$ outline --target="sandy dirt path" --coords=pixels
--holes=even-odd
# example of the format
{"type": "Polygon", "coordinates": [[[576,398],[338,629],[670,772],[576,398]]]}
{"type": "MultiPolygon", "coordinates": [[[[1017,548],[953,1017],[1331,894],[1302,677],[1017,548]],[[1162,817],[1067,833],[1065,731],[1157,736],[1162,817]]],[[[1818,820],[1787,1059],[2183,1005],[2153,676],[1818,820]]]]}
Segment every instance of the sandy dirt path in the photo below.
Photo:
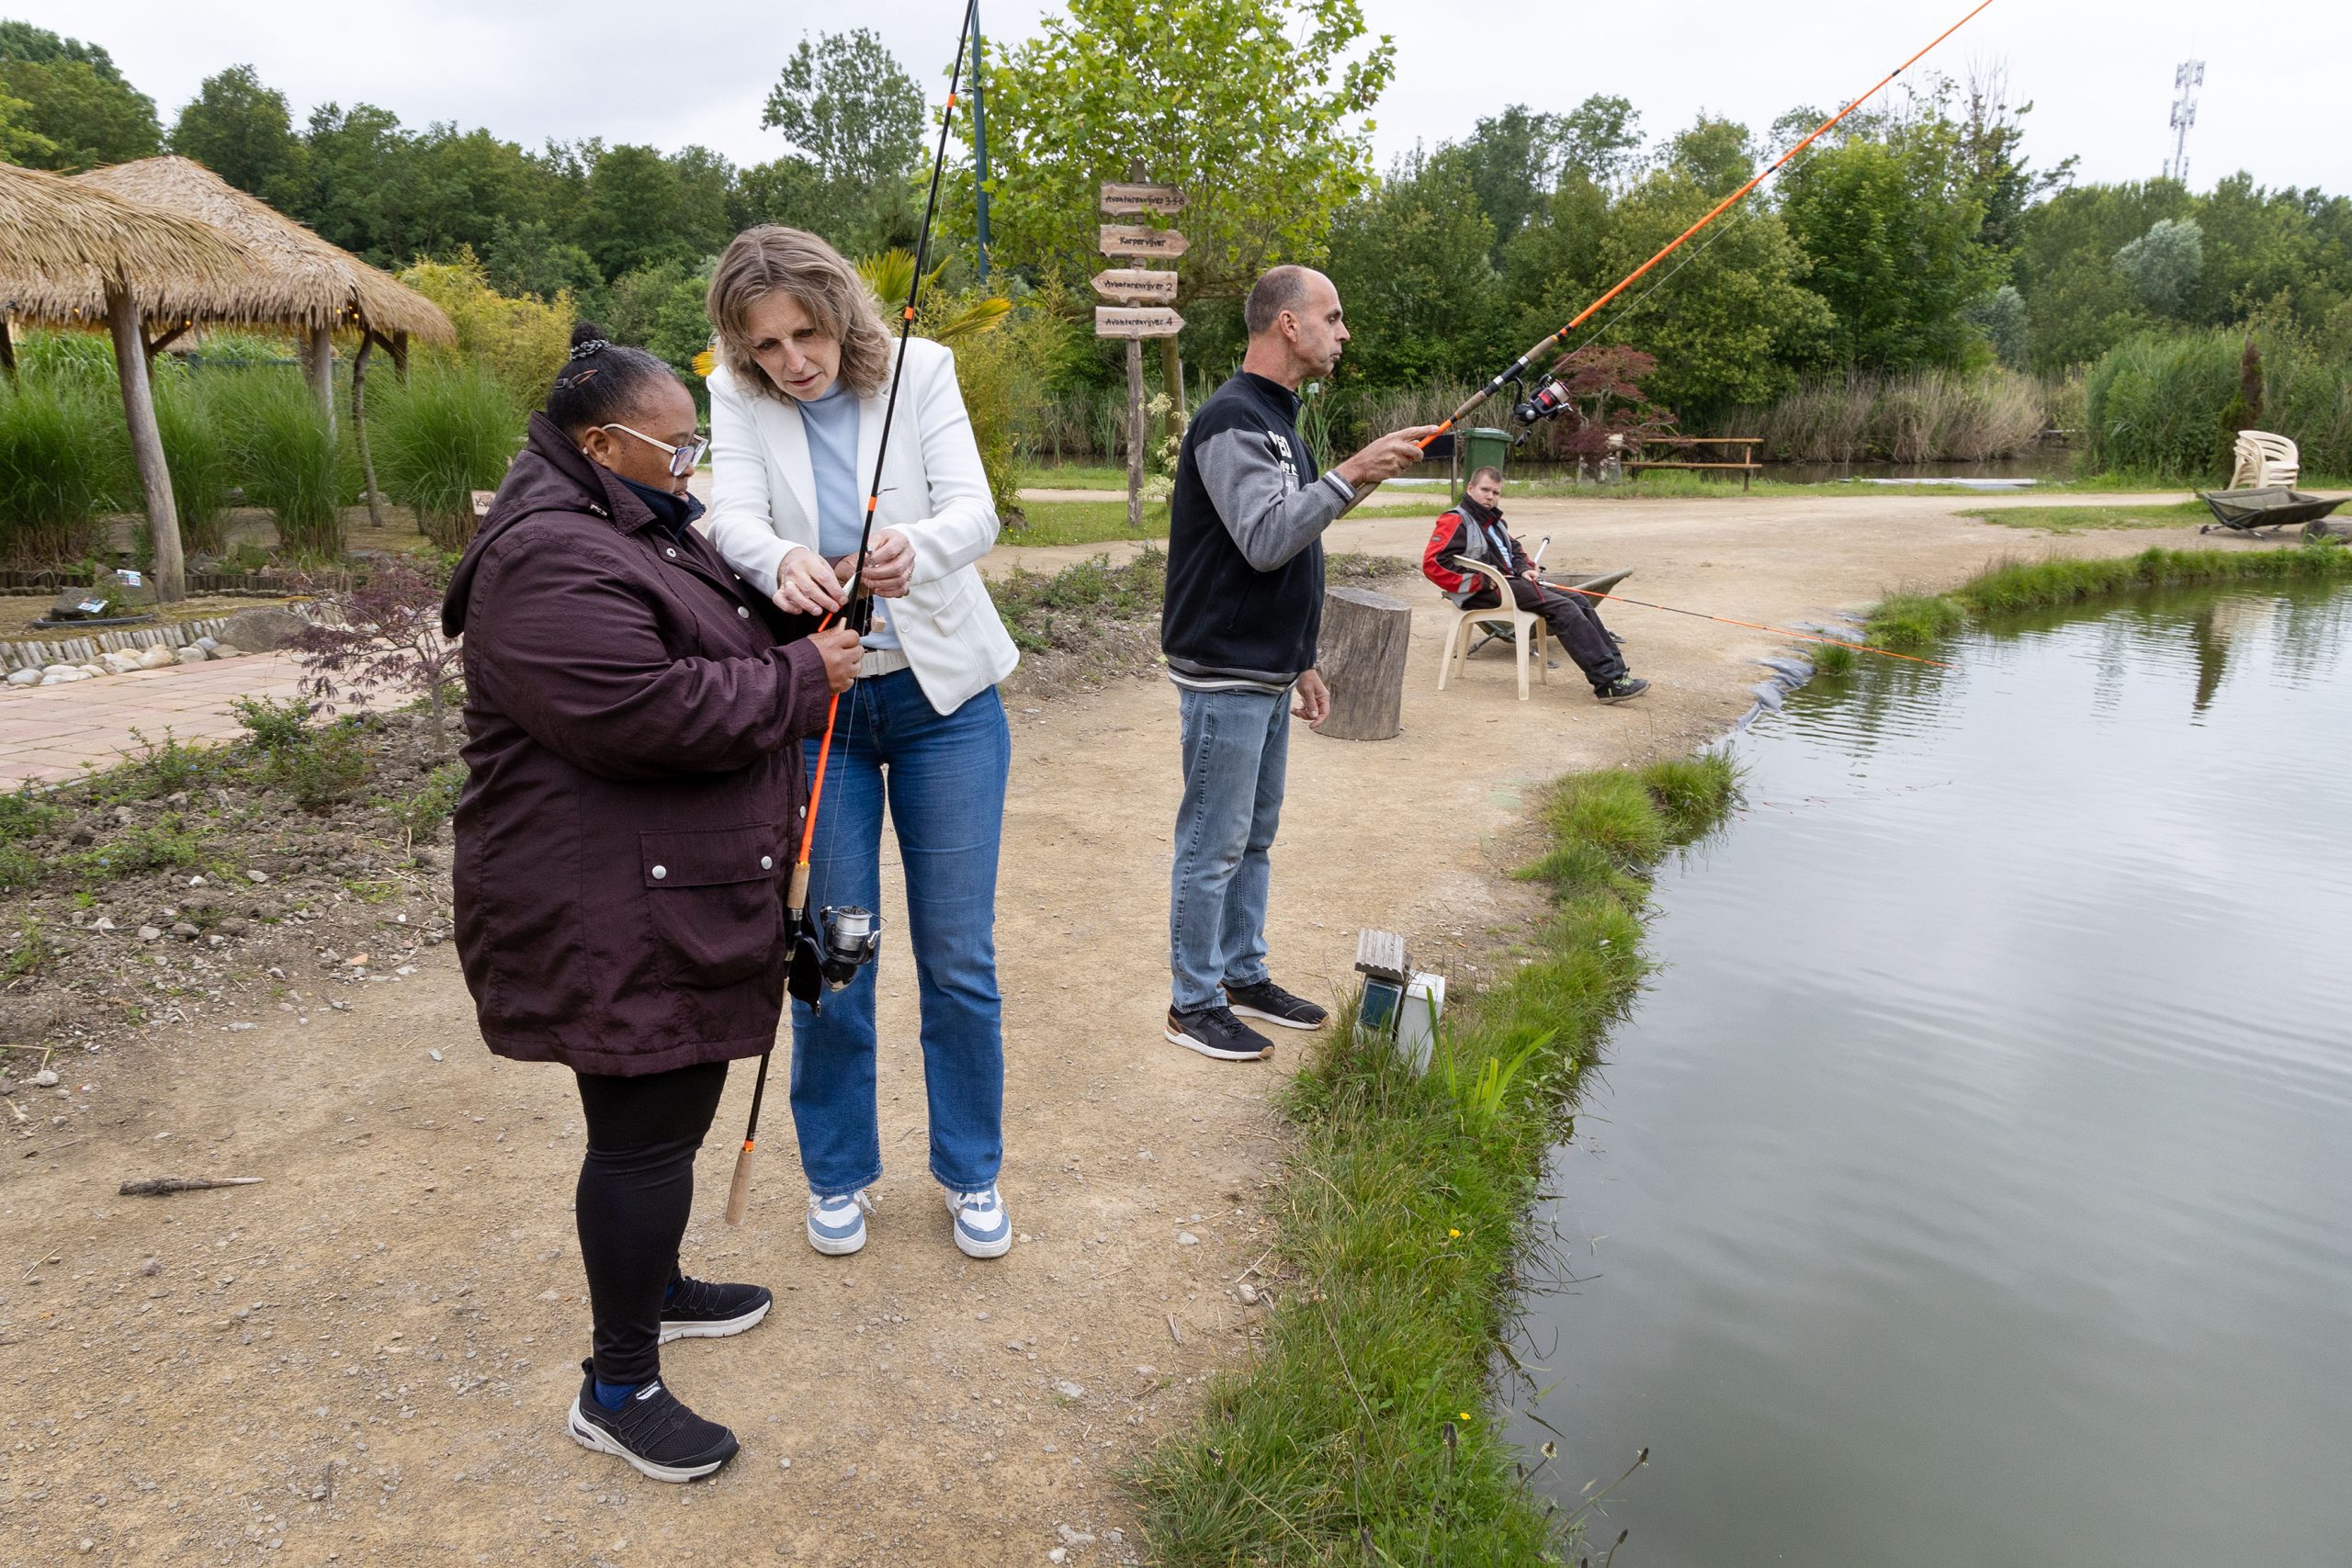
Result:
{"type": "MultiPolygon", "coordinates": [[[[1009,1055],[1007,1196],[1022,1241],[999,1263],[964,1260],[925,1166],[910,965],[895,943],[882,960],[884,1179],[866,1253],[829,1261],[807,1249],[788,1117],[773,1095],[751,1222],[731,1231],[718,1218],[752,1076],[738,1068],[703,1164],[688,1269],[771,1283],[780,1309],[748,1336],[671,1346],[664,1368],[685,1398],[740,1431],[742,1457],[708,1484],[663,1487],[572,1446],[562,1428],[588,1327],[569,1202],[582,1128],[567,1074],[488,1056],[448,947],[429,950],[416,974],[339,987],[291,971],[286,998],[253,998],[247,1031],[160,1029],[134,1045],[56,1061],[65,1084],[17,1096],[0,1153],[0,1562],[967,1563],[1122,1562],[1140,1557],[1119,1471],[1194,1411],[1200,1380],[1247,1355],[1254,1324],[1231,1290],[1270,1241],[1262,1206],[1285,1146],[1266,1097],[1300,1058],[1296,1035],[1270,1065],[1215,1065],[1160,1043],[1176,700],[1164,682],[1125,680],[1096,693],[1011,701],[1015,746],[1000,912],[1009,1055]],[[126,1177],[260,1175],[263,1185],[153,1200],[115,1195],[126,1177]]],[[[1359,926],[1406,930],[1422,961],[1465,977],[1529,897],[1499,875],[1523,852],[1528,792],[1561,772],[1680,751],[1718,735],[1745,710],[1773,637],[1639,609],[1611,614],[1650,697],[1602,709],[1565,664],[1522,705],[1504,659],[1484,658],[1442,697],[1433,690],[1442,604],[1417,577],[1391,585],[1417,608],[1403,738],[1371,746],[1296,734],[1271,928],[1278,977],[1331,999],[1346,988],[1359,926]]],[[[2122,553],[2196,536],[2135,531],[2046,538],[1953,517],[1982,498],[1521,506],[1519,525],[1556,538],[1548,563],[1631,566],[1643,596],[1781,624],[1868,603],[1891,585],[1949,585],[2002,554],[2122,553]]],[[[1347,522],[1336,546],[1419,555],[1424,521],[1347,522]]]]}

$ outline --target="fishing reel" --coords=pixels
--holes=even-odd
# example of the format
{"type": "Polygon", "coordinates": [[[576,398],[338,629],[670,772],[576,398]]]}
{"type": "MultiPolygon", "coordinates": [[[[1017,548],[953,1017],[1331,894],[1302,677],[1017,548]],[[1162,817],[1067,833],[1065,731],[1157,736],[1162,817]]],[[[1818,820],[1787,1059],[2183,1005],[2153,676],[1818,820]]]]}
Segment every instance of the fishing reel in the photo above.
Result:
{"type": "Polygon", "coordinates": [[[878,954],[883,922],[879,916],[861,906],[824,907],[812,918],[803,914],[793,940],[786,989],[793,998],[818,1010],[824,993],[846,987],[878,954]]]}
{"type": "Polygon", "coordinates": [[[1516,401],[1512,411],[1512,417],[1522,425],[1529,426],[1565,412],[1570,405],[1570,393],[1561,378],[1555,377],[1549,379],[1533,393],[1516,401]]]}

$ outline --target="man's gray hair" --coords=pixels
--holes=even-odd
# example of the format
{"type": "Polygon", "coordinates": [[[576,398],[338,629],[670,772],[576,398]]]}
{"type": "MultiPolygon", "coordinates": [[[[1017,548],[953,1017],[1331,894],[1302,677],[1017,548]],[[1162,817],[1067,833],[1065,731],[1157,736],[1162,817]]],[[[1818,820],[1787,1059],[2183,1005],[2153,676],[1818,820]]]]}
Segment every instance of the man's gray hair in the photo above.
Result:
{"type": "Polygon", "coordinates": [[[1286,264],[1271,268],[1257,280],[1247,297],[1243,310],[1244,325],[1249,334],[1253,337],[1271,331],[1283,311],[1295,311],[1306,299],[1313,271],[1302,265],[1286,264]]]}

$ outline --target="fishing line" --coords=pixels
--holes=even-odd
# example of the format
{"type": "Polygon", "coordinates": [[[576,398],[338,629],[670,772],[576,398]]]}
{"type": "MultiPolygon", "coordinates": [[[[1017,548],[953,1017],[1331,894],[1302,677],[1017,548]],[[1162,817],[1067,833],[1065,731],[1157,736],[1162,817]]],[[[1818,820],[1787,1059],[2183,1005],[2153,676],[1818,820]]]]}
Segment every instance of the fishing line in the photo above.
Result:
{"type": "Polygon", "coordinates": [[[1541,586],[1589,598],[1623,603],[1766,632],[1806,642],[1827,645],[1947,669],[1952,667],[1944,661],[1797,630],[1695,611],[1561,583],[1544,583],[1541,586]]]}

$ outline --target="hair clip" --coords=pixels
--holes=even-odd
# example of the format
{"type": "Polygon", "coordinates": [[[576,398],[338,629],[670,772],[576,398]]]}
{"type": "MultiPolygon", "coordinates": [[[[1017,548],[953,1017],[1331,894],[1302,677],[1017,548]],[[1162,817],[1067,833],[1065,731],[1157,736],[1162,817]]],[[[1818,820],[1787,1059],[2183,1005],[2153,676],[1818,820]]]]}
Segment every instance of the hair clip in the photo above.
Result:
{"type": "Polygon", "coordinates": [[[601,373],[601,367],[593,367],[589,369],[561,378],[558,383],[559,387],[569,389],[583,384],[601,373]]]}
{"type": "Polygon", "coordinates": [[[594,338],[583,342],[572,347],[568,355],[568,361],[576,361],[594,355],[611,346],[607,339],[594,338]]]}

